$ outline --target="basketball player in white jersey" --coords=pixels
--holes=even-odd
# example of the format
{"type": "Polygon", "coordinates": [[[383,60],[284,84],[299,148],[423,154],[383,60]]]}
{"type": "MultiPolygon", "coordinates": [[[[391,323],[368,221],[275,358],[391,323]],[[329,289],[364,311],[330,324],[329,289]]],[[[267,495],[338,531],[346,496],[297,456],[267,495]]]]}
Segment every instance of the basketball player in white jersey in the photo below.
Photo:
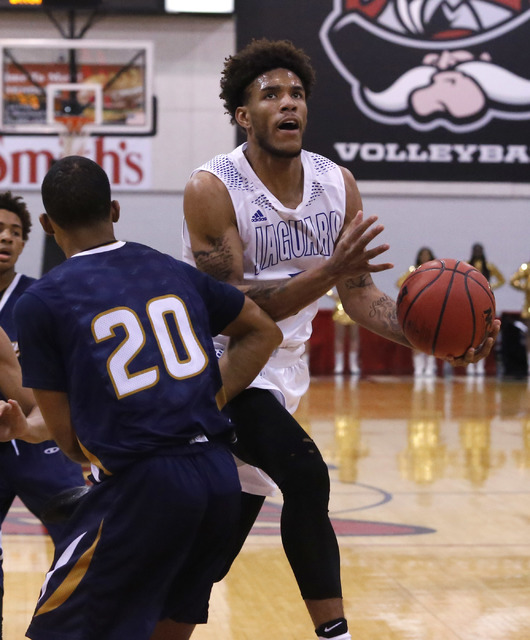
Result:
{"type": "MultiPolygon", "coordinates": [[[[291,415],[309,384],[309,374],[303,355],[320,297],[335,285],[347,314],[357,323],[386,338],[410,347],[397,321],[395,302],[375,286],[370,274],[390,268],[390,264],[371,265],[370,261],[388,249],[386,244],[370,249],[366,246],[383,230],[374,217],[363,220],[361,197],[351,172],[326,158],[301,149],[307,121],[307,99],[314,84],[314,73],[307,55],[287,41],[271,41],[257,40],[226,60],[221,81],[221,97],[232,121],[246,133],[246,142],[227,155],[219,155],[193,173],[184,193],[184,258],[219,279],[236,284],[278,321],[285,339],[252,385],[229,404],[238,439],[236,456],[266,472],[282,490],[284,501],[281,524],[282,543],[319,638],[351,639],[343,611],[338,544],[328,517],[329,478],[326,466],[316,446],[291,415]]],[[[264,500],[256,486],[242,475],[243,509],[247,516],[241,526],[241,537],[233,552],[236,556],[264,500]]],[[[480,352],[471,350],[461,359],[447,358],[455,366],[475,362],[488,355],[501,326],[498,320],[480,352]]],[[[250,475],[253,468],[242,467],[250,475]]]]}

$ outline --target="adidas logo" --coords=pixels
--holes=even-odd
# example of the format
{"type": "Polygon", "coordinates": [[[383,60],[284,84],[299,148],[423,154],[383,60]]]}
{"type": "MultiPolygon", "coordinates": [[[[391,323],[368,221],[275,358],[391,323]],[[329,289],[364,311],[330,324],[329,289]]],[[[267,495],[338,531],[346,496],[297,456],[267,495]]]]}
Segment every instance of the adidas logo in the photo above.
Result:
{"type": "Polygon", "coordinates": [[[251,218],[251,221],[254,222],[262,222],[267,220],[266,216],[259,210],[258,209],[251,218]]]}

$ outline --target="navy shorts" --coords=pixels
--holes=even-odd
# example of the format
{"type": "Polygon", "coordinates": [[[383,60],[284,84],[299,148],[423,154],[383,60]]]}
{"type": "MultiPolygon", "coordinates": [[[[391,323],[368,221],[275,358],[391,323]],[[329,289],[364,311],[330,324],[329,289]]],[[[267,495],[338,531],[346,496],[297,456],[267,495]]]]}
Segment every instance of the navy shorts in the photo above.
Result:
{"type": "MultiPolygon", "coordinates": [[[[49,441],[38,444],[31,444],[17,440],[13,442],[0,443],[0,525],[4,521],[14,499],[17,495],[29,510],[38,518],[42,520],[41,511],[48,501],[64,490],[84,485],[85,481],[81,465],[72,461],[60,451],[55,442],[49,441]]],[[[43,521],[56,544],[64,528],[63,524],[51,524],[43,521]]]]}
{"type": "Polygon", "coordinates": [[[240,487],[233,457],[223,444],[198,443],[184,447],[181,455],[174,454],[147,458],[96,485],[85,496],[69,522],[69,529],[62,542],[57,546],[52,566],[44,584],[27,637],[39,640],[147,640],[159,620],[178,610],[185,612],[185,622],[195,623],[206,622],[210,592],[214,581],[227,557],[233,533],[239,517],[240,487]]]}

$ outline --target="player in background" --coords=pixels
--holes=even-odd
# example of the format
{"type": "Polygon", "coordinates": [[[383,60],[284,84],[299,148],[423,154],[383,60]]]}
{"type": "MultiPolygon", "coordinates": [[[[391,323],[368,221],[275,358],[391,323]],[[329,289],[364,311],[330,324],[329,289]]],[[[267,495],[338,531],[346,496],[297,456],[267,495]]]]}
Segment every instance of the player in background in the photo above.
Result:
{"type": "MultiPolygon", "coordinates": [[[[180,637],[189,638],[196,622],[206,622],[211,585],[225,563],[239,515],[240,485],[229,445],[234,430],[219,409],[251,382],[283,339],[279,328],[259,307],[237,289],[216,280],[183,263],[143,245],[115,240],[114,224],[119,218],[119,204],[111,199],[110,184],[104,170],[87,158],[70,156],[55,162],[43,181],[42,196],[46,212],[40,216],[44,230],[54,237],[68,259],[45,275],[22,294],[15,308],[24,385],[32,389],[49,431],[64,452],[77,462],[90,461],[96,481],[68,521],[62,543],[57,545],[52,567],[46,578],[27,636],[36,640],[95,638],[109,640],[148,640],[159,620],[177,615],[180,637]],[[221,333],[230,337],[230,345],[218,362],[211,336],[221,333]]],[[[2,403],[2,419],[18,434],[24,419],[16,403],[2,403]]],[[[25,437],[32,437],[31,426],[25,425],[25,437]]]]}
{"type": "MultiPolygon", "coordinates": [[[[338,543],[328,516],[329,488],[328,469],[317,447],[291,415],[309,384],[309,372],[302,356],[318,306],[317,300],[335,285],[346,313],[355,322],[386,338],[410,347],[397,321],[395,301],[377,288],[370,274],[392,267],[388,263],[373,265],[370,261],[388,249],[386,243],[369,250],[368,245],[383,229],[374,216],[363,219],[361,196],[351,172],[330,160],[301,148],[307,121],[307,99],[314,85],[314,71],[306,54],[286,41],[258,40],[226,59],[221,81],[221,97],[232,122],[243,130],[247,141],[229,154],[217,156],[194,172],[185,189],[184,210],[186,227],[184,231],[184,258],[215,277],[238,286],[279,322],[285,340],[250,387],[228,404],[238,438],[235,450],[239,458],[266,472],[282,490],[284,502],[281,519],[281,532],[284,549],[319,638],[351,639],[343,609],[338,543]]],[[[243,467],[243,516],[241,522],[240,548],[258,513],[268,489],[260,479],[249,477],[252,469],[243,467]]],[[[454,366],[478,360],[489,354],[501,324],[498,320],[480,352],[469,351],[462,359],[447,358],[454,366]]],[[[224,341],[219,339],[216,346],[222,350],[224,341]]]]}
{"type": "MultiPolygon", "coordinates": [[[[25,506],[46,526],[55,544],[59,541],[64,525],[47,519],[44,512],[48,502],[64,490],[70,489],[74,490],[85,482],[81,466],[71,461],[60,451],[55,442],[49,441],[33,444],[13,439],[8,442],[0,442],[0,528],[16,496],[20,497],[25,506]]],[[[0,194],[0,326],[10,339],[14,353],[18,353],[17,329],[13,314],[14,305],[24,290],[35,280],[16,271],[16,264],[28,238],[31,227],[30,214],[22,198],[7,191],[0,194]]],[[[0,548],[0,639],[3,591],[2,552],[0,548]]],[[[8,397],[4,392],[3,384],[0,379],[1,395],[4,399],[8,397]]]]}
{"type": "Polygon", "coordinates": [[[0,422],[0,442],[10,441],[14,437],[28,442],[39,443],[49,438],[50,434],[35,401],[34,395],[31,390],[23,387],[21,370],[17,357],[13,351],[12,344],[4,330],[0,328],[0,392],[2,396],[11,399],[7,401],[0,400],[0,414],[11,410],[15,406],[18,413],[16,430],[3,418],[0,422]]]}

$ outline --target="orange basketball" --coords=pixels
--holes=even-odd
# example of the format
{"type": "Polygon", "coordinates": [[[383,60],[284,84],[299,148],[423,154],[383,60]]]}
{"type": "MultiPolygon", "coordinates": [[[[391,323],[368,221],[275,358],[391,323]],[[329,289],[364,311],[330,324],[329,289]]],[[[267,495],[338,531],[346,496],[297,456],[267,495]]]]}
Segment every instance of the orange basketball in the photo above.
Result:
{"type": "Polygon", "coordinates": [[[404,334],[414,348],[441,358],[448,356],[461,357],[470,347],[477,348],[484,342],[495,318],[495,299],[487,280],[477,269],[465,262],[453,259],[436,259],[423,264],[410,274],[401,287],[397,301],[397,315],[404,334]]]}

